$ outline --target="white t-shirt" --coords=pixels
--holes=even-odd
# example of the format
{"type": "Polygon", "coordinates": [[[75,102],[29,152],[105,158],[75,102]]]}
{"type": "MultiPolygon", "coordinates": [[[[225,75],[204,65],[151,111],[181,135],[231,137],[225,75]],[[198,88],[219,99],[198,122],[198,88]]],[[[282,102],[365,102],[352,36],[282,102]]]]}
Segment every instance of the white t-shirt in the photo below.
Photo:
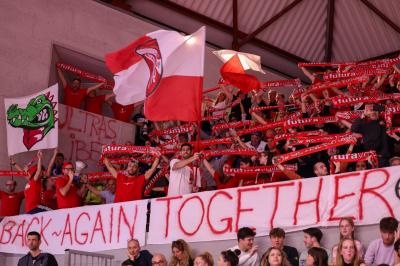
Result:
{"type": "Polygon", "coordinates": [[[174,165],[181,160],[177,159],[172,159],[170,162],[170,174],[169,179],[168,196],[174,196],[188,194],[192,193],[193,184],[195,183],[196,186],[199,187],[201,186],[201,179],[200,172],[199,168],[195,167],[186,166],[177,170],[172,170],[174,165]],[[195,172],[197,169],[197,174],[195,177],[195,172]]]}
{"type": "MultiPolygon", "coordinates": [[[[241,252],[239,256],[239,261],[238,266],[259,266],[260,264],[259,257],[258,259],[258,254],[256,251],[252,256],[250,252],[245,252],[241,250],[241,252]]],[[[238,245],[231,248],[229,249],[232,251],[238,249],[240,250],[238,245]]]]}
{"type": "Polygon", "coordinates": [[[258,147],[253,146],[251,143],[251,141],[249,141],[245,143],[247,147],[248,146],[250,148],[256,149],[258,153],[259,152],[264,152],[266,147],[266,142],[262,141],[260,141],[260,145],[259,143],[258,147]]]}

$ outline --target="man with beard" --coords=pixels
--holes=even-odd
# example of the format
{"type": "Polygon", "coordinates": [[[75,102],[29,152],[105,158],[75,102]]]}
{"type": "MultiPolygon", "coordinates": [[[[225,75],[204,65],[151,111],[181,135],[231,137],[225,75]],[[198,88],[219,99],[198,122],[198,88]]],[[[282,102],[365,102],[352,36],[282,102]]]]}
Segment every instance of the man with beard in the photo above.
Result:
{"type": "Polygon", "coordinates": [[[173,196],[188,194],[193,192],[197,192],[199,187],[201,186],[201,179],[200,172],[198,167],[193,166],[193,162],[199,160],[201,154],[197,153],[193,154],[193,149],[191,145],[187,143],[181,145],[180,156],[182,157],[179,159],[172,159],[170,162],[170,171],[168,193],[168,197],[173,196]]]}
{"type": "Polygon", "coordinates": [[[122,172],[118,172],[112,165],[108,158],[104,158],[104,163],[108,170],[115,179],[116,177],[116,185],[115,198],[114,202],[122,202],[129,201],[138,200],[142,199],[143,191],[145,185],[145,181],[149,180],[149,179],[155,171],[159,162],[159,158],[155,159],[150,169],[145,172],[145,174],[138,174],[139,167],[139,163],[137,159],[132,159],[128,164],[126,171],[122,172]]]}
{"type": "Polygon", "coordinates": [[[18,266],[32,266],[36,265],[47,266],[58,266],[58,264],[55,258],[52,254],[46,253],[41,252],[40,247],[41,241],[41,237],[39,233],[35,231],[32,231],[28,233],[27,238],[27,245],[29,249],[30,250],[28,254],[21,258],[18,263],[18,266]]]}

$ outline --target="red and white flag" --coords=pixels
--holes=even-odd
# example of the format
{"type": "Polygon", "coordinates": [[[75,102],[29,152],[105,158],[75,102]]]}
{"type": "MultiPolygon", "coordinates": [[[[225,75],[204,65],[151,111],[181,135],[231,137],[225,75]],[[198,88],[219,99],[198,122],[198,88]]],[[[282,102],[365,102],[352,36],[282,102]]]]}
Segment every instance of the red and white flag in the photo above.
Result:
{"type": "Polygon", "coordinates": [[[184,121],[195,121],[201,118],[201,103],[204,69],[205,27],[202,27],[192,35],[184,36],[177,32],[161,30],[149,33],[136,40],[128,46],[120,50],[106,55],[106,64],[114,75],[115,83],[114,92],[118,103],[125,105],[145,100],[145,116],[152,121],[179,120],[184,121]]]}
{"type": "Polygon", "coordinates": [[[245,93],[247,93],[254,89],[255,90],[260,89],[260,83],[258,79],[254,75],[246,74],[245,70],[252,70],[264,73],[261,67],[260,57],[256,55],[238,52],[230,50],[221,50],[213,53],[224,62],[225,62],[220,71],[222,78],[227,82],[243,91],[245,93]]]}

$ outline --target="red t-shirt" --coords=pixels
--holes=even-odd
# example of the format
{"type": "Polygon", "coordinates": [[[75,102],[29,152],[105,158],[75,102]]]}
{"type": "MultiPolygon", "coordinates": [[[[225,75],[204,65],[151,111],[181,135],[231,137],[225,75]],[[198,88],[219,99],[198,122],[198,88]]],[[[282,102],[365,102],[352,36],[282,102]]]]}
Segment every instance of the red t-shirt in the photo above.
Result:
{"type": "Polygon", "coordinates": [[[114,116],[115,119],[125,122],[129,122],[131,119],[132,114],[134,110],[134,104],[124,106],[115,102],[113,102],[111,106],[114,116]]]}
{"type": "Polygon", "coordinates": [[[68,84],[64,89],[64,104],[67,105],[72,106],[70,107],[80,108],[81,102],[83,101],[87,94],[87,90],[85,89],[79,89],[79,90],[75,92],[68,84]]]}
{"type": "Polygon", "coordinates": [[[224,189],[238,187],[241,180],[236,177],[232,177],[225,183],[221,183],[220,178],[221,175],[217,172],[215,172],[213,177],[216,183],[218,189],[224,189]]]}
{"type": "Polygon", "coordinates": [[[1,203],[0,212],[0,216],[12,216],[19,215],[20,207],[22,200],[24,197],[24,193],[23,191],[19,192],[9,193],[2,191],[0,191],[0,197],[1,203]]]}
{"type": "Polygon", "coordinates": [[[32,177],[26,185],[24,190],[25,196],[25,212],[27,213],[40,205],[40,199],[42,187],[40,177],[36,182],[33,177],[32,177]]]}
{"type": "Polygon", "coordinates": [[[116,180],[116,189],[115,198],[114,202],[122,202],[129,201],[138,200],[142,199],[142,195],[145,183],[145,179],[144,175],[136,176],[127,176],[121,173],[118,173],[116,180]]]}
{"type": "Polygon", "coordinates": [[[64,187],[68,182],[69,178],[68,176],[62,176],[57,178],[56,183],[56,193],[58,208],[60,208],[58,209],[79,207],[81,204],[81,200],[78,194],[78,190],[76,186],[72,184],[68,192],[64,197],[60,192],[60,188],[64,187]]]}
{"type": "Polygon", "coordinates": [[[57,209],[58,209],[57,204],[56,196],[56,192],[52,190],[47,190],[43,192],[42,191],[41,198],[41,205],[48,207],[54,210],[57,209]]]}
{"type": "Polygon", "coordinates": [[[102,115],[102,105],[105,100],[105,95],[101,95],[99,96],[91,97],[87,97],[86,102],[86,111],[102,115]]]}

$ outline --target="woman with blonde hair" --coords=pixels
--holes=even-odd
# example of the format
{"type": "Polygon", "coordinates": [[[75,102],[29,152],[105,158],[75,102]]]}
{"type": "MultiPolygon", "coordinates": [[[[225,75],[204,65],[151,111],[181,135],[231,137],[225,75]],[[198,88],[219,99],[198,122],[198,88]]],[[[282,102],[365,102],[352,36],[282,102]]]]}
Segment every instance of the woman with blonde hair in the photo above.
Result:
{"type": "Polygon", "coordinates": [[[351,238],[342,238],[338,246],[336,259],[335,264],[337,266],[365,266],[365,264],[362,259],[358,256],[355,242],[356,241],[351,238]]]}
{"type": "Polygon", "coordinates": [[[197,256],[196,257],[194,261],[194,266],[213,266],[214,264],[214,260],[212,255],[208,252],[205,252],[197,256]]]}
{"type": "MultiPolygon", "coordinates": [[[[344,217],[339,221],[339,225],[340,239],[341,240],[345,238],[349,238],[354,240],[355,246],[357,250],[358,258],[362,258],[364,254],[364,251],[362,245],[360,241],[354,239],[355,232],[355,227],[353,219],[349,217],[344,217]]],[[[335,245],[332,249],[332,262],[331,264],[335,265],[336,261],[336,257],[338,253],[338,245],[335,245]]]]}
{"type": "Polygon", "coordinates": [[[193,266],[193,260],[190,247],[189,246],[187,242],[186,243],[183,239],[179,239],[177,240],[172,242],[172,247],[171,245],[172,252],[172,256],[170,262],[170,266],[193,266]]]}
{"type": "Polygon", "coordinates": [[[262,255],[260,266],[291,266],[287,258],[287,255],[281,249],[273,247],[271,247],[262,255]]]}

